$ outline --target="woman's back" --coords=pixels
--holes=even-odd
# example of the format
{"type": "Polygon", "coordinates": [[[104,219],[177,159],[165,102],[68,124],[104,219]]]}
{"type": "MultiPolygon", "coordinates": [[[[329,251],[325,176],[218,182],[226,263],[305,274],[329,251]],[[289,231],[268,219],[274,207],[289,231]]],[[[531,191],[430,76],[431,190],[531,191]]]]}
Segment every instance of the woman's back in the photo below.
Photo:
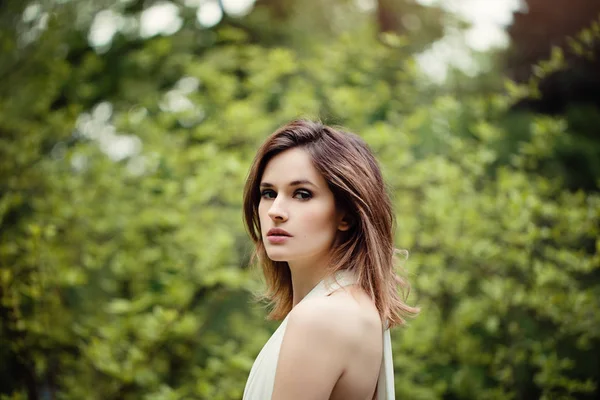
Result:
{"type": "Polygon", "coordinates": [[[382,359],[391,359],[391,348],[389,344],[389,331],[384,331],[378,312],[373,303],[363,290],[354,285],[354,276],[348,271],[341,271],[336,274],[336,280],[321,281],[289,314],[261,351],[251,371],[244,395],[244,400],[289,398],[363,400],[379,399],[391,400],[393,396],[393,372],[391,362],[386,366],[382,359]],[[329,388],[316,382],[331,373],[331,368],[338,368],[339,375],[329,388]],[[306,324],[317,323],[316,340],[311,340],[310,335],[305,335],[306,324]],[[302,365],[302,360],[288,359],[301,352],[310,365],[302,365]],[[374,393],[379,380],[380,385],[378,398],[374,393]],[[384,354],[386,337],[388,344],[388,354],[384,354]],[[290,391],[297,390],[302,393],[295,393],[290,391]]]}
{"type": "Polygon", "coordinates": [[[333,301],[339,303],[337,306],[341,312],[347,313],[346,318],[353,337],[352,347],[348,350],[349,356],[344,370],[331,393],[330,400],[370,400],[377,397],[374,396],[382,362],[383,342],[383,327],[377,310],[370,298],[363,290],[353,285],[346,288],[346,291],[339,290],[324,299],[324,301],[333,301]]]}

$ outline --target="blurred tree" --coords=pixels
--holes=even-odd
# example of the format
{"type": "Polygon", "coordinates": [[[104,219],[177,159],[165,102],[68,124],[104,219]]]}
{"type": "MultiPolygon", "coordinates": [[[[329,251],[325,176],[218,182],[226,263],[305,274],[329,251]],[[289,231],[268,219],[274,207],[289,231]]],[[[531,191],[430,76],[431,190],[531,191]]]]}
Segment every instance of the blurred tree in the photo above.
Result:
{"type": "Polygon", "coordinates": [[[547,2],[536,0],[527,0],[526,12],[515,13],[513,23],[508,30],[512,43],[512,49],[507,60],[506,69],[507,74],[514,79],[521,82],[528,80],[532,73],[532,66],[541,60],[550,58],[552,48],[562,48],[565,56],[565,67],[542,79],[539,85],[539,97],[522,99],[512,107],[517,112],[529,111],[550,115],[564,115],[570,127],[571,136],[557,145],[551,162],[544,163],[548,172],[563,176],[568,187],[574,190],[580,189],[596,191],[600,189],[600,139],[597,128],[597,123],[600,117],[600,2],[594,0],[556,1],[549,8],[547,2]]]}
{"type": "MultiPolygon", "coordinates": [[[[569,38],[576,36],[582,30],[588,27],[600,17],[600,3],[594,0],[554,0],[550,8],[547,1],[539,0],[525,0],[524,11],[514,12],[513,21],[507,30],[512,43],[510,56],[507,63],[507,73],[512,79],[522,82],[528,80],[531,73],[531,67],[541,61],[549,58],[553,46],[565,48],[569,47],[569,38]]],[[[582,60],[574,53],[567,61],[581,62],[582,60]]]]}

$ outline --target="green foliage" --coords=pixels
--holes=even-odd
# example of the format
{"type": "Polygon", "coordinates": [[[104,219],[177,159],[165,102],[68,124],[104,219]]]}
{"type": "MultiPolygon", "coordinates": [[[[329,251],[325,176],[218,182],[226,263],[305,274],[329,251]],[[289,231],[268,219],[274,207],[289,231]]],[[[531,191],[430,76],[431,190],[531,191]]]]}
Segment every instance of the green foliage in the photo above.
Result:
{"type": "Polygon", "coordinates": [[[600,373],[592,356],[600,351],[600,198],[597,194],[567,191],[560,180],[540,174],[538,166],[552,155],[551,149],[568,135],[569,126],[560,118],[538,117],[520,125],[529,134],[513,141],[500,119],[520,92],[455,97],[446,95],[423,96],[425,84],[404,37],[387,36],[378,40],[371,27],[358,28],[302,47],[263,45],[233,23],[198,33],[187,25],[176,35],[117,42],[102,55],[81,44],[86,33],[64,27],[73,9],[64,6],[28,54],[20,54],[24,68],[12,69],[4,57],[0,66],[11,78],[2,88],[0,99],[0,177],[0,391],[4,399],[37,398],[48,394],[61,399],[239,399],[253,359],[276,325],[262,320],[266,312],[252,303],[250,294],[260,288],[257,271],[247,270],[251,250],[241,222],[241,194],[248,166],[260,141],[280,124],[302,115],[345,126],[363,136],[378,155],[394,200],[398,219],[397,244],[413,254],[407,267],[415,287],[410,300],[422,307],[422,314],[403,329],[394,332],[397,397],[423,399],[461,398],[466,399],[573,399],[597,393],[600,373]],[[63,42],[73,46],[62,58],[63,42]]]}

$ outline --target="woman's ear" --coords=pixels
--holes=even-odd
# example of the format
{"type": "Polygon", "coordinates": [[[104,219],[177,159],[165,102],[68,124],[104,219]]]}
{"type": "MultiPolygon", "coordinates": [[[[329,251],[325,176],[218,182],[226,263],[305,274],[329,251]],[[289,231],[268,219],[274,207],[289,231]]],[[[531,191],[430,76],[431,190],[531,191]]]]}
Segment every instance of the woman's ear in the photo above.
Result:
{"type": "Polygon", "coordinates": [[[347,231],[352,227],[353,223],[353,219],[348,213],[344,213],[344,214],[338,225],[338,230],[341,231],[347,231]]]}

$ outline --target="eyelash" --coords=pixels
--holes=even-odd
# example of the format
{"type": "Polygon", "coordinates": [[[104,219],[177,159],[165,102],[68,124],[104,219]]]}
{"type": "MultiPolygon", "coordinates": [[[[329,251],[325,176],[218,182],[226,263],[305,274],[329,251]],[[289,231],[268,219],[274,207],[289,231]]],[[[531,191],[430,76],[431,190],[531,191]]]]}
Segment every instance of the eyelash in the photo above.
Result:
{"type": "MultiPolygon", "coordinates": [[[[304,189],[299,189],[295,191],[294,196],[294,197],[298,194],[302,194],[307,196],[299,198],[299,200],[308,200],[313,197],[312,193],[308,190],[304,189]]],[[[269,199],[273,199],[270,197],[266,196],[274,192],[276,196],[276,194],[273,190],[269,189],[266,189],[261,191],[261,197],[264,198],[269,199]]]]}

